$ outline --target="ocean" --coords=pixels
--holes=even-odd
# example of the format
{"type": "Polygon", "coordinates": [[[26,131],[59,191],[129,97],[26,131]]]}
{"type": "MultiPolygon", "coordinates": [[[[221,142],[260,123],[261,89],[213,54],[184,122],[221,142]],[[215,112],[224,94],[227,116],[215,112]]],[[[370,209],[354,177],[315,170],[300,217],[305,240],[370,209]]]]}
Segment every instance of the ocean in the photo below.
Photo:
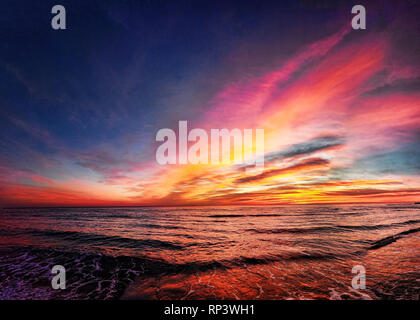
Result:
{"type": "Polygon", "coordinates": [[[202,207],[112,207],[80,208],[0,208],[0,299],[408,299],[419,300],[420,286],[420,204],[378,204],[352,205],[313,205],[202,207]],[[54,290],[51,286],[53,265],[63,265],[66,270],[66,289],[54,290]],[[352,288],[352,279],[357,275],[351,271],[354,266],[362,266],[366,272],[366,288],[352,288]]]}

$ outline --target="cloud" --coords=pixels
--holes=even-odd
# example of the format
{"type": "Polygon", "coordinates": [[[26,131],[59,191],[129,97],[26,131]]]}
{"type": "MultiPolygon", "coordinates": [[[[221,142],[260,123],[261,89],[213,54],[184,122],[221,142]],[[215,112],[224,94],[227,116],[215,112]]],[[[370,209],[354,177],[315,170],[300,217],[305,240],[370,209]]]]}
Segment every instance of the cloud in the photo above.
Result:
{"type": "Polygon", "coordinates": [[[285,168],[275,169],[269,170],[257,175],[248,177],[240,178],[235,181],[240,184],[243,183],[253,182],[265,179],[270,177],[279,175],[283,174],[294,173],[310,169],[325,167],[329,165],[330,161],[325,159],[319,158],[310,158],[301,161],[298,163],[285,168]]]}
{"type": "MultiPolygon", "coordinates": [[[[213,43],[201,37],[199,42],[168,55],[164,50],[179,42],[175,30],[170,30],[175,39],[165,38],[163,42],[153,32],[145,45],[136,45],[123,27],[105,38],[100,35],[103,22],[89,30],[87,35],[99,33],[98,41],[89,46],[92,37],[70,38],[74,48],[84,44],[82,54],[64,56],[51,62],[36,40],[19,42],[37,49],[33,57],[23,59],[7,49],[6,72],[15,77],[5,88],[13,93],[6,101],[11,110],[28,111],[24,120],[12,114],[7,116],[0,140],[0,177],[3,201],[29,203],[113,203],[169,205],[179,204],[340,202],[414,198],[420,186],[419,148],[417,132],[420,128],[420,97],[418,92],[419,70],[417,55],[406,35],[396,24],[355,34],[346,21],[345,27],[316,41],[292,40],[295,34],[284,37],[280,32],[277,44],[260,40],[253,43],[246,33],[211,53],[217,53],[217,59],[210,59],[208,54],[201,56],[195,50],[212,47],[213,43]],[[265,172],[245,176],[244,168],[236,165],[188,165],[161,167],[154,162],[154,136],[159,127],[176,127],[178,120],[187,120],[195,127],[206,129],[217,128],[263,128],[265,132],[265,172]],[[121,43],[120,50],[109,50],[109,44],[121,43]],[[291,42],[287,50],[279,48],[284,40],[291,42]],[[404,49],[394,41],[396,36],[405,43],[404,49]],[[17,82],[21,94],[14,94],[17,82]],[[258,51],[246,52],[252,46],[258,51]],[[44,72],[52,69],[66,72],[44,72]],[[80,120],[80,126],[75,125],[74,119],[80,120]],[[17,135],[11,139],[9,130],[17,135]]],[[[321,37],[317,31],[303,38],[321,37]]],[[[121,19],[117,13],[113,20],[113,25],[121,19]]]]}
{"type": "Polygon", "coordinates": [[[267,162],[274,162],[274,161],[297,156],[308,155],[315,152],[323,150],[327,150],[343,146],[345,144],[345,140],[343,137],[330,135],[328,136],[323,136],[314,138],[306,142],[295,144],[291,146],[284,150],[269,153],[264,156],[264,160],[267,164],[267,162]]]}
{"type": "Polygon", "coordinates": [[[369,188],[362,188],[358,189],[351,189],[328,192],[325,192],[324,195],[333,196],[361,196],[382,195],[386,194],[395,195],[408,195],[412,194],[415,195],[420,194],[420,188],[404,188],[388,190],[383,189],[369,188]]]}

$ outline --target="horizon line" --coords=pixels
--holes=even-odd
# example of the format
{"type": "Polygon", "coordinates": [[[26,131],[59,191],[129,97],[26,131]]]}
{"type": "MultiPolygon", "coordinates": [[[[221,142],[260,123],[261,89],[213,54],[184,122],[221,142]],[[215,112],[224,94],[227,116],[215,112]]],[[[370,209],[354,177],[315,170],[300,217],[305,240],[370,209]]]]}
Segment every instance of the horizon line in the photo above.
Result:
{"type": "Polygon", "coordinates": [[[287,206],[329,205],[360,205],[383,204],[420,204],[420,202],[414,201],[404,201],[402,202],[354,202],[320,203],[294,203],[272,204],[230,204],[198,205],[191,204],[187,205],[112,205],[106,206],[102,205],[82,206],[62,206],[58,205],[46,206],[6,206],[0,207],[0,209],[9,209],[32,208],[147,208],[166,207],[173,208],[188,207],[253,207],[264,207],[287,206]]]}

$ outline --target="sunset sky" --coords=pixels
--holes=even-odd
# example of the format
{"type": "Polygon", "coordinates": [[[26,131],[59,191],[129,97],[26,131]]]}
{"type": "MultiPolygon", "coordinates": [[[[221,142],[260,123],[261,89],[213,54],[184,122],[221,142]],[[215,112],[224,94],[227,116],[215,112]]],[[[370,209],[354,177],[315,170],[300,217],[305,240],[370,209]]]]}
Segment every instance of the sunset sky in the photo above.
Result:
{"type": "Polygon", "coordinates": [[[67,9],[67,30],[53,30],[50,23],[53,1],[2,1],[0,7],[0,206],[215,205],[390,202],[420,201],[420,9],[413,1],[366,1],[367,30],[351,29],[351,2],[315,5],[316,1],[236,1],[60,1],[67,9]],[[162,128],[177,128],[179,120],[187,120],[189,128],[207,129],[261,128],[265,130],[265,168],[262,173],[248,174],[238,165],[159,165],[156,161],[156,132],[162,128]]]}

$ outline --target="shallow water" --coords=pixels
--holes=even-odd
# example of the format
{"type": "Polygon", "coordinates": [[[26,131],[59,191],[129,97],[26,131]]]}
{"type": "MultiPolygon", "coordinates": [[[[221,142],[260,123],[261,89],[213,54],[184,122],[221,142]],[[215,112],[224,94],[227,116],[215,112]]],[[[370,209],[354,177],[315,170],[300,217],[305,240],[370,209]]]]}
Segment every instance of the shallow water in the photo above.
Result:
{"type": "Polygon", "coordinates": [[[199,207],[177,208],[137,207],[113,208],[16,208],[0,209],[0,299],[113,299],[117,298],[142,299],[420,299],[420,205],[408,204],[385,204],[380,205],[314,205],[263,207],[199,207]],[[67,288],[63,290],[51,290],[51,267],[57,263],[66,267],[67,288]],[[354,265],[363,265],[366,270],[366,290],[356,290],[351,287],[354,265]]]}

